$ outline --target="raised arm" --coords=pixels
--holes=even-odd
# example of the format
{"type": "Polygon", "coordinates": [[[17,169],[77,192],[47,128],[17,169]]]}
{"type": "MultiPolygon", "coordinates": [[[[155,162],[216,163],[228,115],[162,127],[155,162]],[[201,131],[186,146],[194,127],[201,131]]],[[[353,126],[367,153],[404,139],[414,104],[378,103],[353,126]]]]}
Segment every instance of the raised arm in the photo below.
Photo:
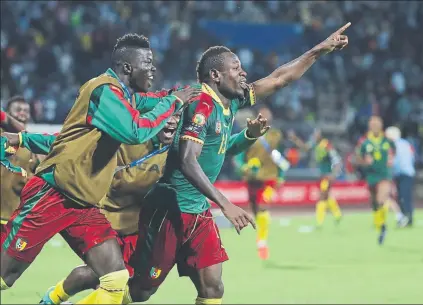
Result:
{"type": "Polygon", "coordinates": [[[292,82],[301,78],[306,71],[312,66],[319,57],[335,50],[339,50],[345,47],[348,43],[348,37],[342,34],[352,23],[348,23],[332,34],[325,40],[308,51],[299,57],[279,67],[266,77],[256,81],[252,84],[256,95],[257,99],[264,98],[275,93],[278,90],[286,86],[292,82]]]}
{"type": "Polygon", "coordinates": [[[115,86],[107,84],[99,87],[94,90],[91,97],[87,118],[87,123],[101,130],[109,135],[117,141],[127,144],[139,144],[149,140],[153,137],[163,128],[166,123],[168,118],[181,108],[184,102],[189,100],[199,94],[198,90],[190,88],[176,92],[174,94],[162,97],[160,102],[158,102],[152,110],[146,113],[142,114],[137,109],[133,108],[125,98],[122,90],[115,86]]]}

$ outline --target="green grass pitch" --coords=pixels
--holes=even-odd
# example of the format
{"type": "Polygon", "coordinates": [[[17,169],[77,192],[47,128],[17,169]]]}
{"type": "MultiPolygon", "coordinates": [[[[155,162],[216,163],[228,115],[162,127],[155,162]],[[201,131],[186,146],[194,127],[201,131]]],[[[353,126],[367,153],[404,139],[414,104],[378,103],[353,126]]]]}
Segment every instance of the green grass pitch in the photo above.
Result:
{"type": "MultiPolygon", "coordinates": [[[[255,243],[255,233],[251,228],[245,229],[239,237],[233,229],[221,229],[222,238],[231,260],[224,264],[223,278],[225,286],[224,303],[231,304],[325,303],[323,304],[338,303],[421,304],[423,300],[423,211],[419,210],[416,216],[415,228],[396,229],[393,214],[390,215],[389,226],[386,242],[382,247],[377,245],[377,236],[371,225],[372,217],[370,213],[354,213],[346,214],[342,223],[337,227],[328,216],[323,230],[309,230],[314,223],[313,216],[294,216],[283,219],[273,217],[269,241],[271,253],[270,261],[262,262],[257,257],[255,243]]],[[[67,275],[70,269],[82,263],[58,237],[45,246],[45,248],[36,261],[10,290],[1,293],[1,304],[36,304],[45,290],[67,275]]],[[[188,279],[178,277],[175,269],[148,304],[194,304],[196,293],[188,279]]],[[[76,301],[85,294],[80,294],[70,300],[76,301]]]]}

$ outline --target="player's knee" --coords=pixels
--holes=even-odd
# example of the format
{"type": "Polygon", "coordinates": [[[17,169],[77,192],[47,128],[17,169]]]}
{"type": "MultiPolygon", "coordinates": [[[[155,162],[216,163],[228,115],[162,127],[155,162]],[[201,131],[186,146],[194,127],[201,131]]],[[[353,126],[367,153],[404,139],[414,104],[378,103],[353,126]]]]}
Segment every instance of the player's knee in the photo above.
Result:
{"type": "Polygon", "coordinates": [[[68,295],[73,295],[81,291],[89,289],[95,289],[99,284],[99,279],[97,275],[90,267],[86,266],[79,266],[72,270],[71,274],[67,278],[64,283],[64,289],[68,295]]]}
{"type": "Polygon", "coordinates": [[[215,279],[209,280],[199,289],[202,290],[198,292],[199,296],[206,299],[220,299],[223,297],[224,291],[224,285],[220,277],[215,279]]]}

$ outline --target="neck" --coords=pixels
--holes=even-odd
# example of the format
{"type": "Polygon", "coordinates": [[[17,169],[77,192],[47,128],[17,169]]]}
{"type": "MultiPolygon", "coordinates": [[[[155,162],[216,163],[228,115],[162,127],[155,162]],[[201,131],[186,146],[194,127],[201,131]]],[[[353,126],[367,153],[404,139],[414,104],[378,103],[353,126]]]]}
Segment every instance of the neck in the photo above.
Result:
{"type": "Polygon", "coordinates": [[[381,132],[374,132],[370,131],[370,132],[373,136],[378,137],[381,135],[381,132]]]}
{"type": "Polygon", "coordinates": [[[128,76],[122,73],[118,72],[115,71],[115,72],[119,79],[126,87],[132,96],[132,93],[133,95],[135,91],[131,88],[128,76]]]}
{"type": "Polygon", "coordinates": [[[228,108],[230,106],[231,100],[231,99],[226,98],[219,90],[216,84],[214,83],[207,83],[208,86],[214,91],[221,101],[225,108],[228,108]]]}

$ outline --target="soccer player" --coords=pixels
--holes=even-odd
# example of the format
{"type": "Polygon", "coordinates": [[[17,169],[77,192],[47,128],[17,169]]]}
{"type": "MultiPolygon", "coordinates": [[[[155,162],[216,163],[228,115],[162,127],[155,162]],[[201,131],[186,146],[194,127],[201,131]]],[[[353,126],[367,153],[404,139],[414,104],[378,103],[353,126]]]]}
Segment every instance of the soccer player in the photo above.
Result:
{"type": "Polygon", "coordinates": [[[319,166],[321,178],[319,183],[320,195],[320,199],[316,205],[316,219],[317,227],[320,228],[323,224],[325,217],[327,208],[329,208],[337,223],[341,220],[342,214],[338,204],[336,198],[330,194],[331,184],[336,178],[339,175],[342,168],[342,161],[340,156],[327,138],[322,137],[321,131],[317,129],[307,143],[305,143],[292,131],[289,132],[289,139],[294,142],[296,146],[305,151],[313,150],[314,152],[315,159],[319,166]]]}
{"type": "MultiPolygon", "coordinates": [[[[247,182],[249,199],[256,222],[257,226],[257,246],[259,258],[266,261],[269,257],[269,251],[267,242],[270,222],[270,214],[266,205],[270,203],[275,192],[274,187],[276,184],[276,189],[280,188],[284,181],[284,175],[290,166],[289,162],[284,158],[278,149],[280,149],[283,135],[281,131],[275,128],[271,128],[266,134],[258,139],[250,148],[234,157],[234,161],[236,168],[240,171],[243,178],[247,182]]],[[[268,107],[262,106],[259,110],[259,114],[266,118],[269,125],[271,125],[272,119],[272,114],[268,107]]]]}
{"type": "MultiPolygon", "coordinates": [[[[111,188],[106,196],[100,203],[103,212],[119,235],[119,241],[127,268],[131,276],[133,276],[133,269],[128,262],[133,253],[138,236],[137,232],[139,211],[141,206],[142,199],[154,183],[161,177],[167,154],[166,152],[151,158],[141,167],[128,169],[127,171],[117,172],[114,177],[111,188]]],[[[98,276],[86,265],[75,268],[67,278],[48,290],[40,304],[58,304],[66,300],[71,296],[85,289],[94,288],[98,285],[98,276]]],[[[125,165],[145,154],[150,153],[153,149],[158,149],[163,145],[171,144],[181,114],[175,114],[167,123],[162,131],[153,139],[140,145],[121,145],[118,152],[118,166],[125,165]]],[[[47,154],[55,139],[55,135],[49,135],[25,133],[18,134],[4,133],[2,138],[7,138],[9,145],[27,148],[38,153],[47,154]]],[[[261,129],[266,128],[266,119],[258,117],[248,123],[252,134],[257,126],[261,129]]]]}
{"type": "Polygon", "coordinates": [[[121,304],[125,287],[129,277],[116,236],[108,221],[96,206],[105,195],[111,184],[117,160],[115,155],[121,144],[140,144],[152,138],[163,128],[168,118],[182,106],[184,102],[199,94],[192,88],[184,89],[164,97],[149,96],[146,92],[151,85],[155,70],[152,54],[148,40],[143,36],[135,34],[128,34],[118,39],[112,54],[112,69],[108,69],[104,74],[90,80],[80,88],[76,101],[65,121],[62,130],[54,142],[45,160],[38,166],[35,177],[31,178],[22,191],[20,206],[13,214],[6,227],[7,237],[3,244],[1,255],[1,290],[8,289],[32,263],[46,242],[57,233],[61,232],[72,249],[81,256],[100,278],[99,288],[82,300],[79,304],[121,304]]]}
{"type": "MultiPolygon", "coordinates": [[[[4,227],[12,213],[18,206],[21,191],[27,179],[27,175],[32,175],[38,162],[38,156],[31,154],[31,152],[25,149],[23,149],[7,160],[5,166],[1,166],[1,198],[0,202],[1,206],[1,235],[5,234],[5,229],[4,227]]],[[[14,96],[7,101],[6,112],[1,109],[1,132],[8,131],[19,131],[25,129],[30,117],[30,104],[21,96],[14,96]]]]}
{"type": "Polygon", "coordinates": [[[374,214],[374,223],[379,232],[378,240],[379,244],[383,244],[386,234],[386,216],[390,206],[400,214],[400,211],[397,202],[391,197],[392,185],[392,165],[395,154],[395,147],[394,143],[385,137],[383,130],[383,122],[380,116],[372,116],[368,123],[368,131],[366,135],[360,139],[356,149],[357,158],[360,165],[364,166],[365,178],[369,187],[372,207],[374,214]]]}
{"type": "Polygon", "coordinates": [[[238,109],[255,103],[256,99],[264,98],[293,81],[300,78],[319,56],[344,47],[348,44],[348,38],[341,33],[351,24],[348,23],[312,49],[293,61],[278,68],[268,76],[251,84],[247,84],[246,75],[237,56],[227,48],[219,46],[210,48],[203,53],[197,65],[197,76],[203,92],[184,112],[174,141],[170,150],[164,175],[147,195],[140,214],[139,231],[134,267],[136,278],[139,282],[129,281],[131,296],[137,295],[137,301],[144,301],[153,295],[176,263],[181,276],[189,276],[197,290],[196,304],[221,304],[223,295],[222,264],[228,257],[222,245],[216,224],[214,223],[207,198],[216,203],[226,217],[235,227],[238,233],[250,223],[254,224],[253,218],[243,210],[233,204],[213,186],[222,166],[226,152],[232,154],[240,152],[255,141],[262,134],[253,135],[246,131],[231,136],[234,117],[238,109]]]}

